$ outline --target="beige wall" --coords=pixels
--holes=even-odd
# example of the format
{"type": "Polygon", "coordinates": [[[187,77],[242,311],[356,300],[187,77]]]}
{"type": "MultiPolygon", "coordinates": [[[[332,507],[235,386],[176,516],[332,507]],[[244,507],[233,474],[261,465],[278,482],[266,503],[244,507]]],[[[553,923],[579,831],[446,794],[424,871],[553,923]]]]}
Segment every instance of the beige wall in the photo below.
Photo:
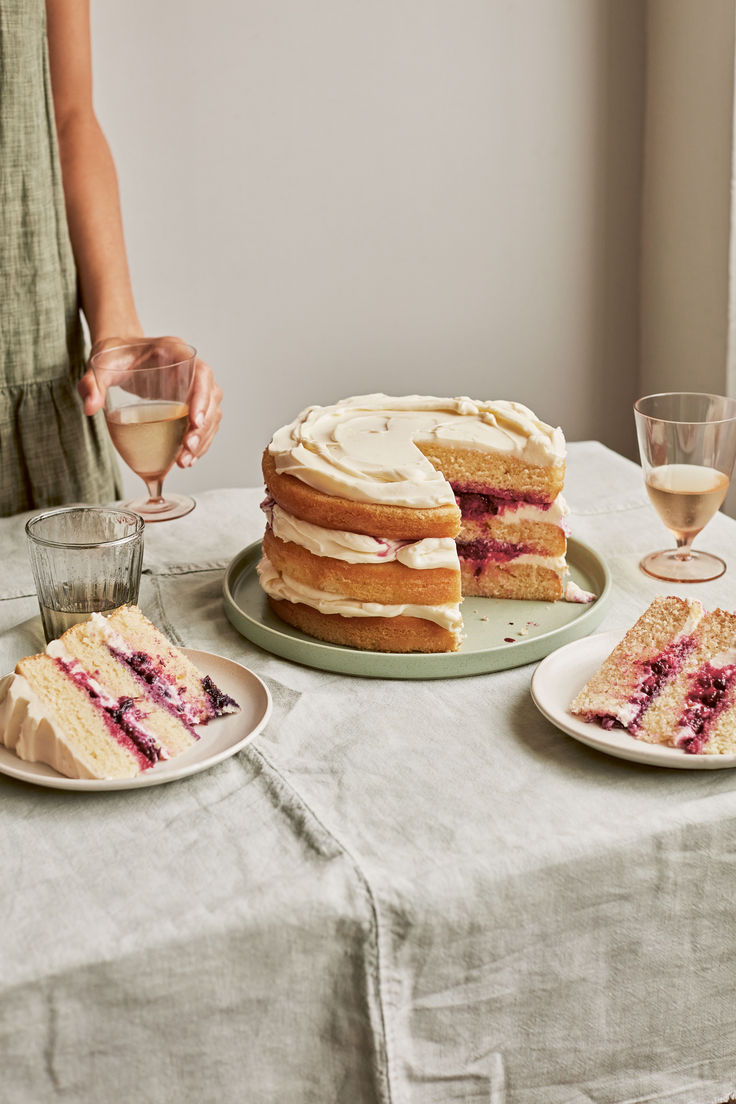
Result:
{"type": "MultiPolygon", "coordinates": [[[[734,31],[736,24],[736,4],[731,0],[648,0],[646,31],[646,82],[641,264],[641,346],[640,389],[643,394],[672,390],[701,390],[736,395],[736,355],[733,266],[735,244],[733,234],[734,31]]],[[[724,510],[736,517],[736,486],[731,487],[724,510]]]]}
{"type": "Polygon", "coordinates": [[[638,391],[639,323],[639,233],[644,82],[644,4],[637,0],[217,0],[129,0],[124,4],[93,4],[96,99],[119,169],[131,263],[142,317],[149,331],[178,332],[195,342],[214,366],[226,392],[226,418],[210,456],[191,472],[177,474],[173,483],[193,489],[260,482],[259,455],[272,430],[308,404],[373,390],[469,395],[523,400],[573,439],[596,437],[625,452],[633,446],[630,406],[638,391]]]}
{"type": "Polygon", "coordinates": [[[647,81],[642,236],[642,329],[641,384],[643,394],[671,390],[702,390],[725,393],[728,388],[734,65],[734,0],[649,0],[647,24],[647,81]]]}

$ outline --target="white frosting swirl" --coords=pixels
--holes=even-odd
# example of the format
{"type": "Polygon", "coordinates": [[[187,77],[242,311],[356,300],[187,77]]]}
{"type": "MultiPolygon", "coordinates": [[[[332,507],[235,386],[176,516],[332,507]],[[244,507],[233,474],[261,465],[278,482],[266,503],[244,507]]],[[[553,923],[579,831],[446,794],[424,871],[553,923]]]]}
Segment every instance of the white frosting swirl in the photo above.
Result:
{"type": "Polygon", "coordinates": [[[460,634],[462,622],[458,603],[438,605],[400,604],[386,604],[362,602],[344,595],[322,591],[302,583],[285,574],[280,573],[265,554],[258,565],[257,570],[263,589],[274,598],[307,605],[325,614],[336,614],[347,617],[377,617],[390,618],[398,616],[409,616],[431,621],[450,631],[460,634]]]}
{"type": "Polygon", "coordinates": [[[421,508],[455,503],[450,485],[422,454],[416,443],[428,442],[501,452],[535,466],[548,467],[564,459],[565,445],[562,431],[538,420],[531,410],[521,404],[507,401],[477,401],[466,397],[440,398],[429,396],[390,397],[381,393],[344,399],[332,405],[307,407],[295,420],[275,433],[269,446],[278,474],[288,473],[320,491],[352,500],[421,508]]]}
{"type": "Polygon", "coordinates": [[[97,777],[98,767],[89,754],[83,749],[70,746],[54,715],[49,713],[45,702],[37,695],[24,677],[16,673],[8,677],[0,692],[0,743],[15,751],[16,755],[26,761],[47,763],[60,773],[70,776],[89,779],[97,777]]]}
{"type": "Polygon", "coordinates": [[[298,519],[274,503],[267,500],[263,507],[275,536],[284,541],[292,542],[319,556],[328,557],[355,564],[378,564],[397,561],[412,569],[425,570],[439,568],[457,569],[458,563],[455,541],[451,538],[427,538],[415,541],[395,540],[329,529],[298,519]]]}

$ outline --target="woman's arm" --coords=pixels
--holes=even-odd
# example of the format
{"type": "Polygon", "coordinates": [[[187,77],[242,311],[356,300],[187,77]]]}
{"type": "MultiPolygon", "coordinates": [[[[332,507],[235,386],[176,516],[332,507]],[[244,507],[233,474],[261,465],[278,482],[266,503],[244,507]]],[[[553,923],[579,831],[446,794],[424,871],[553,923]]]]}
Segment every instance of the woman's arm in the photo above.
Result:
{"type": "Polygon", "coordinates": [[[50,69],[69,232],[80,281],[81,301],[93,344],[113,335],[132,337],[143,335],[133,297],[126,254],[116,172],[110,150],[93,108],[89,0],[46,0],[50,69]]]}
{"type": "MultiPolygon", "coordinates": [[[[93,351],[143,336],[135,305],[127,260],[116,171],[109,146],[96,117],[93,104],[89,0],[46,0],[47,32],[53,97],[69,233],[79,277],[82,308],[89,328],[93,351]]],[[[208,365],[198,357],[190,406],[190,426],[178,460],[179,466],[189,466],[208,449],[221,421],[221,392],[208,365]]],[[[79,389],[87,415],[95,413],[102,401],[90,369],[80,380],[79,389]]]]}

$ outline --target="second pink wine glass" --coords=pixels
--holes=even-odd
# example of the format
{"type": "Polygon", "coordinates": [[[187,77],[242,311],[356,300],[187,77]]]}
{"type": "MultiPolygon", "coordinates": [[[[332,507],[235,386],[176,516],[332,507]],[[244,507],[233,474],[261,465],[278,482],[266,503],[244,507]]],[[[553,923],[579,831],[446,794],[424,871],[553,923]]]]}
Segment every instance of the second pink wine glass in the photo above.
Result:
{"type": "Polygon", "coordinates": [[[176,460],[189,424],[189,400],[194,374],[196,351],[192,346],[173,338],[148,339],[104,350],[96,354],[91,362],[96,381],[104,400],[104,413],[113,444],[124,461],[146,484],[148,495],[124,504],[148,521],[162,521],[184,516],[194,508],[195,500],[188,496],[163,492],[164,479],[176,460]]]}
{"type": "Polygon", "coordinates": [[[736,399],[711,394],[679,392],[650,395],[636,400],[634,411],[639,448],[647,493],[665,526],[672,534],[677,547],[650,553],[640,563],[641,569],[658,580],[684,583],[713,580],[726,572],[726,564],[720,557],[693,549],[691,544],[721,506],[727,494],[736,457],[736,399]]]}

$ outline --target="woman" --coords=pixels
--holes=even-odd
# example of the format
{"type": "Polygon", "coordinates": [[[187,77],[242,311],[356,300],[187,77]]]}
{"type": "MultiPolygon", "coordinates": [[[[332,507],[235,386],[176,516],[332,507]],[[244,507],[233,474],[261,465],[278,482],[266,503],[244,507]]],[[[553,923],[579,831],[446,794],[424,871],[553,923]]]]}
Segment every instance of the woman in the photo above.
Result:
{"type": "MultiPolygon", "coordinates": [[[[134,301],[127,264],[115,168],[92,104],[89,0],[0,0],[0,515],[72,501],[108,501],[120,496],[119,475],[100,410],[101,399],[85,362],[80,306],[88,325],[93,351],[143,335],[134,301]]],[[[198,358],[190,410],[190,425],[177,463],[188,467],[207,450],[219,425],[221,392],[208,365],[198,358]]]]}

